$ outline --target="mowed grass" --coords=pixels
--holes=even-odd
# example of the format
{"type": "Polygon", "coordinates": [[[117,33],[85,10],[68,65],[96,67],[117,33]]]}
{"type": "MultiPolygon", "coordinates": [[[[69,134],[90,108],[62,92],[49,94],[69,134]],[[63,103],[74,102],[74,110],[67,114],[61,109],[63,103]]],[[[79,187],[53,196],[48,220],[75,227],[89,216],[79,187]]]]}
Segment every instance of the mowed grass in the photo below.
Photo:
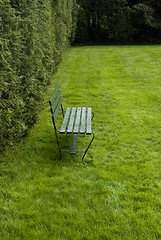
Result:
{"type": "MultiPolygon", "coordinates": [[[[71,47],[65,55],[64,59],[47,92],[45,105],[39,116],[39,121],[29,133],[28,137],[17,146],[11,149],[1,158],[0,167],[0,239],[37,239],[41,240],[50,239],[90,239],[94,240],[137,239],[150,240],[161,239],[161,66],[161,46],[93,46],[91,47],[71,47]],[[60,80],[64,97],[64,107],[73,106],[91,106],[95,114],[93,121],[93,130],[95,134],[95,139],[85,159],[91,165],[85,166],[81,163],[81,154],[73,156],[65,152],[59,161],[59,154],[54,133],[48,101],[56,85],[60,80]]],[[[78,145],[80,149],[86,145],[86,140],[80,139],[78,145]]]]}

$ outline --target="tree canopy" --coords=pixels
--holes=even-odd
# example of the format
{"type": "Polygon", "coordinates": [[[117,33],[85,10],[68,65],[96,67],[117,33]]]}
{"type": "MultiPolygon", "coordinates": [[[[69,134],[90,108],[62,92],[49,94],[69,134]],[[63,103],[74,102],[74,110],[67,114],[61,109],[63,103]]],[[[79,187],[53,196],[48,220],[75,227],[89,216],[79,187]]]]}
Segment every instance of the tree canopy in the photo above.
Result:
{"type": "Polygon", "coordinates": [[[138,0],[140,1],[132,0],[105,0],[95,1],[91,0],[87,1],[83,0],[78,0],[80,7],[75,42],[103,42],[107,43],[111,42],[122,43],[143,43],[147,42],[152,43],[157,43],[161,41],[161,19],[160,14],[161,8],[161,4],[159,0],[138,0]]]}

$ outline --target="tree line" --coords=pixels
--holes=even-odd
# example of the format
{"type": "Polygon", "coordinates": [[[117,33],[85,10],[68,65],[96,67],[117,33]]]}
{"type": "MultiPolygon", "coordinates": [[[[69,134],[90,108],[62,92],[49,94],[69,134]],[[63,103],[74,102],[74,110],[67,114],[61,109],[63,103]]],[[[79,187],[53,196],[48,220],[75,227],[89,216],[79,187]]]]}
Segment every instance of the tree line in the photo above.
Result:
{"type": "Polygon", "coordinates": [[[76,33],[76,37],[75,41],[78,43],[87,42],[116,43],[125,43],[123,44],[132,43],[161,43],[161,0],[94,0],[78,0],[79,6],[80,6],[78,20],[78,25],[76,33]]]}
{"type": "Polygon", "coordinates": [[[140,43],[144,42],[155,43],[160,43],[161,39],[161,5],[160,0],[94,0],[13,0],[0,0],[0,152],[17,142],[21,140],[29,128],[31,128],[36,121],[38,112],[42,109],[43,101],[43,97],[46,87],[50,84],[50,80],[55,72],[60,61],[61,61],[64,50],[72,43],[87,43],[91,42],[112,43],[140,43]]]}

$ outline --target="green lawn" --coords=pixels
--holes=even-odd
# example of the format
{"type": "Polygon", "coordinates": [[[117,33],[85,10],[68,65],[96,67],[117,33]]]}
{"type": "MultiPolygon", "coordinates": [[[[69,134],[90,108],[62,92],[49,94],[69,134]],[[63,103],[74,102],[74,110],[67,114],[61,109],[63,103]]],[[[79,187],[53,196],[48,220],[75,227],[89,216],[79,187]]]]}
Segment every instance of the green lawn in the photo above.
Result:
{"type": "MultiPolygon", "coordinates": [[[[28,137],[17,146],[9,151],[0,159],[0,239],[8,240],[35,239],[44,240],[48,239],[63,240],[67,239],[94,240],[140,239],[147,240],[161,239],[161,46],[93,46],[91,47],[72,47],[65,53],[64,59],[47,92],[45,106],[40,114],[38,122],[30,132],[28,137]],[[48,101],[56,85],[60,80],[64,97],[64,107],[71,106],[91,106],[95,114],[93,122],[93,128],[95,135],[94,141],[85,159],[93,163],[85,167],[81,162],[81,154],[73,156],[65,152],[59,161],[59,154],[54,133],[48,101]]],[[[83,147],[85,143],[80,141],[78,147],[83,147]]]]}

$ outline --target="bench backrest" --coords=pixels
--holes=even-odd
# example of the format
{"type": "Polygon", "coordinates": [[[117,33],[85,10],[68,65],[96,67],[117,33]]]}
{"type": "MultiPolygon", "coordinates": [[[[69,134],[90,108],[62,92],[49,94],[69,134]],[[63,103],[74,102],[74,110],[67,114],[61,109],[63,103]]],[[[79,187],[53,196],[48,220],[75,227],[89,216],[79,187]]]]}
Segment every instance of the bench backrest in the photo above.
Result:
{"type": "Polygon", "coordinates": [[[62,92],[60,88],[60,84],[58,84],[53,93],[49,101],[49,102],[51,109],[52,116],[54,119],[55,120],[59,111],[60,108],[62,104],[63,99],[62,92]]]}

